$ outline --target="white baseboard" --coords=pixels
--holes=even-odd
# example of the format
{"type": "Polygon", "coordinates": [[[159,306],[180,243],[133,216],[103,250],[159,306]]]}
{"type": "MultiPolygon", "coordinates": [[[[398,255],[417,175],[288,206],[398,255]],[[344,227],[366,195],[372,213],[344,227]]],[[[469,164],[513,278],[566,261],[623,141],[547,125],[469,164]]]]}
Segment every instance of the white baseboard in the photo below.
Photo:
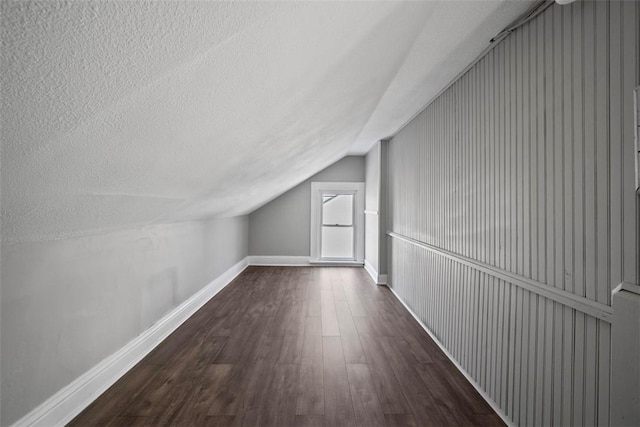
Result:
{"type": "Polygon", "coordinates": [[[361,267],[363,262],[349,261],[338,261],[312,260],[307,256],[249,256],[249,265],[256,266],[352,266],[361,267]]]}
{"type": "Polygon", "coordinates": [[[225,287],[248,266],[248,259],[244,258],[187,300],[173,310],[140,335],[116,352],[99,363],[16,422],[12,427],[33,426],[62,426],[68,423],[143,358],[169,335],[221,290],[225,287]]]}
{"type": "Polygon", "coordinates": [[[387,275],[380,275],[370,263],[365,259],[364,263],[364,267],[367,272],[376,284],[381,285],[383,285],[387,283],[387,275]]]}
{"type": "Polygon", "coordinates": [[[307,256],[249,256],[248,259],[249,265],[264,266],[310,266],[309,257],[307,256]]]}
{"type": "Polygon", "coordinates": [[[465,377],[484,399],[501,418],[507,426],[515,427],[515,425],[499,406],[466,371],[456,360],[435,335],[419,318],[407,304],[396,293],[391,287],[388,287],[391,291],[417,322],[427,333],[445,354],[448,358],[465,377]]]}
{"type": "Polygon", "coordinates": [[[369,261],[365,259],[364,262],[364,266],[365,270],[377,285],[378,282],[378,274],[376,270],[374,268],[369,262],[369,261]]]}

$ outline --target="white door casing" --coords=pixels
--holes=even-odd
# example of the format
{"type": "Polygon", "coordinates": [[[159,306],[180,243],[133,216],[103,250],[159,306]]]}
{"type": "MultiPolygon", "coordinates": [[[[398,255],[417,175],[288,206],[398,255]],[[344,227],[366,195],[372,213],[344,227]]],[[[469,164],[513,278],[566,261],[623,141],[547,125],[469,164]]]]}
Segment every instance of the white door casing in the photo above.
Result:
{"type": "Polygon", "coordinates": [[[311,182],[311,199],[310,262],[317,263],[342,263],[351,264],[356,263],[360,264],[364,262],[364,194],[365,184],[362,182],[311,182]],[[353,217],[354,243],[354,258],[322,258],[322,197],[327,194],[351,194],[354,198],[354,213],[353,217]]]}

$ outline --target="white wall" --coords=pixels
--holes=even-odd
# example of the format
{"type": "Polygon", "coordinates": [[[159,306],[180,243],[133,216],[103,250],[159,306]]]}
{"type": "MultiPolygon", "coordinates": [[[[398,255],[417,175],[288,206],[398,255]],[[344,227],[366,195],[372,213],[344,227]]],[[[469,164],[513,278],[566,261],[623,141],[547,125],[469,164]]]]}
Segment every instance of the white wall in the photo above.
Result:
{"type": "Polygon", "coordinates": [[[386,245],[387,241],[386,232],[386,213],[387,209],[386,196],[387,179],[386,174],[387,149],[388,141],[377,141],[365,157],[365,182],[366,186],[365,213],[365,268],[378,277],[387,273],[386,245]]]}
{"type": "Polygon", "coordinates": [[[140,230],[132,230],[71,239],[6,245],[2,248],[1,367],[2,426],[11,424],[105,358],[119,349],[248,254],[248,217],[243,217],[155,226],[140,230]]]}
{"type": "MultiPolygon", "coordinates": [[[[577,2],[564,6],[556,4],[506,38],[409,123],[389,144],[390,252],[390,285],[491,399],[517,425],[609,425],[612,399],[630,397],[611,389],[611,356],[621,352],[612,345],[612,319],[618,314],[612,306],[611,291],[622,282],[638,284],[639,259],[638,242],[639,204],[634,181],[633,90],[640,82],[640,2],[577,2]]],[[[635,380],[640,354],[625,354],[621,365],[635,380]]],[[[637,424],[640,419],[627,418],[626,423],[637,424]]]]}
{"type": "Polygon", "coordinates": [[[310,222],[311,182],[363,182],[365,178],[365,164],[363,156],[347,156],[325,169],[253,212],[249,216],[249,254],[256,256],[310,256],[310,222]]]}

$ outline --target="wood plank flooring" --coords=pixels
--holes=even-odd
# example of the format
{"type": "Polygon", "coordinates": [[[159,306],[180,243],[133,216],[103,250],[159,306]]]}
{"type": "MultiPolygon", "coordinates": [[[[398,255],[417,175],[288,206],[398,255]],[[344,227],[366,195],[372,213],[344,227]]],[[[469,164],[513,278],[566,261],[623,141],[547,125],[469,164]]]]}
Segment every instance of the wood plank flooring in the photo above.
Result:
{"type": "Polygon", "coordinates": [[[249,267],[238,277],[71,422],[70,426],[254,426],[394,426],[503,425],[502,421],[459,372],[386,287],[375,286],[362,268],[332,267],[249,267]]]}

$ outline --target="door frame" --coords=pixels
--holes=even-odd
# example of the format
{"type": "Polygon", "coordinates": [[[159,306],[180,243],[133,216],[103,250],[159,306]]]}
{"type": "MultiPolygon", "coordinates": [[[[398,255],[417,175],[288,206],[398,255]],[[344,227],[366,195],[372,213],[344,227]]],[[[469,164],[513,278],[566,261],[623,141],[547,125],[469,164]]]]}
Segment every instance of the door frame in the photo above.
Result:
{"type": "Polygon", "coordinates": [[[364,212],[365,182],[311,182],[311,189],[310,242],[310,262],[315,263],[338,264],[355,264],[362,265],[364,262],[364,212]],[[354,198],[354,236],[355,240],[354,251],[354,259],[321,258],[322,202],[322,195],[326,193],[343,194],[353,194],[354,198]]]}

